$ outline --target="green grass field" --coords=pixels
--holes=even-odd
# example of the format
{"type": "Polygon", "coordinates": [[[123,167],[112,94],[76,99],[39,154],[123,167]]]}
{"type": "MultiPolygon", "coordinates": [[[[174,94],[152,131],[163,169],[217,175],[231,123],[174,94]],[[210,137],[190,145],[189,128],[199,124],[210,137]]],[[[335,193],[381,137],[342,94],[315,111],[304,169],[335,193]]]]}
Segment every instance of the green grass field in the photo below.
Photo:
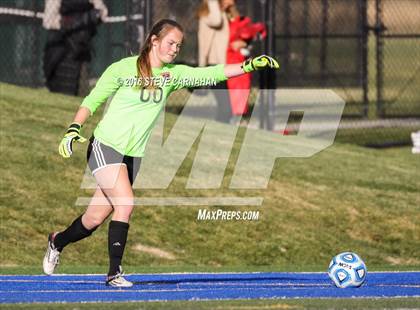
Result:
{"type": "MultiPolygon", "coordinates": [[[[197,221],[198,207],[178,207],[138,206],[133,217],[124,261],[127,272],[212,271],[324,271],[331,257],[341,251],[348,250],[357,252],[366,262],[369,270],[420,270],[420,194],[419,156],[412,155],[409,147],[381,150],[369,149],[351,144],[337,143],[309,159],[277,159],[267,190],[233,191],[225,187],[218,190],[195,190],[193,194],[199,196],[225,195],[251,196],[264,196],[264,202],[260,209],[260,219],[254,222],[232,221],[197,221]],[[137,249],[140,244],[170,253],[172,258],[162,258],[137,249]]],[[[0,273],[41,273],[41,264],[48,232],[66,227],[74,217],[82,213],[84,208],[75,206],[76,197],[91,195],[91,191],[80,188],[85,167],[85,146],[77,147],[73,157],[66,161],[58,155],[57,146],[80,102],[80,98],[51,94],[43,89],[37,90],[0,84],[1,104],[1,224],[0,228],[1,244],[0,273]]],[[[252,309],[257,308],[278,309],[325,308],[328,304],[335,309],[345,305],[349,308],[414,308],[419,299],[372,301],[366,300],[344,302],[327,300],[178,303],[166,304],[170,309],[252,309]]],[[[107,226],[104,225],[90,238],[67,248],[63,254],[59,272],[76,272],[105,273],[107,266],[107,226]]],[[[189,193],[185,186],[194,155],[192,150],[167,191],[147,190],[135,190],[137,197],[183,196],[189,193]]],[[[230,160],[223,184],[230,180],[240,145],[238,140],[230,160]]],[[[165,305],[161,303],[127,304],[127,309],[156,309],[165,305]]],[[[89,135],[100,117],[99,111],[83,130],[85,137],[89,135]]],[[[227,210],[254,210],[258,207],[222,207],[227,210]]],[[[168,126],[175,121],[176,116],[168,113],[168,126]]],[[[92,305],[76,305],[82,310],[92,305]]],[[[75,309],[62,305],[56,309],[75,309]]],[[[113,305],[99,305],[102,310],[113,305]]],[[[39,306],[28,306],[33,309],[39,306]]]]}

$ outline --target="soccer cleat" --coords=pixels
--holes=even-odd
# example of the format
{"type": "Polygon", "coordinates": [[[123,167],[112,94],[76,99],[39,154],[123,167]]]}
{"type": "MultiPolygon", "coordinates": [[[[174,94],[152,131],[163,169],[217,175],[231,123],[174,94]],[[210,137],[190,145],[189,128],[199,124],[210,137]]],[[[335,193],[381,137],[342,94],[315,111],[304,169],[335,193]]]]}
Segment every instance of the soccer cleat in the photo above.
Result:
{"type": "Polygon", "coordinates": [[[59,259],[60,253],[57,248],[55,248],[53,241],[54,235],[52,232],[48,237],[48,244],[46,252],[43,261],[43,270],[45,274],[49,275],[53,274],[56,267],[59,263],[59,259]]]}
{"type": "Polygon", "coordinates": [[[106,284],[107,286],[118,287],[132,287],[133,285],[133,283],[127,280],[123,277],[123,273],[121,267],[120,265],[119,269],[120,271],[115,275],[107,278],[106,284]]]}

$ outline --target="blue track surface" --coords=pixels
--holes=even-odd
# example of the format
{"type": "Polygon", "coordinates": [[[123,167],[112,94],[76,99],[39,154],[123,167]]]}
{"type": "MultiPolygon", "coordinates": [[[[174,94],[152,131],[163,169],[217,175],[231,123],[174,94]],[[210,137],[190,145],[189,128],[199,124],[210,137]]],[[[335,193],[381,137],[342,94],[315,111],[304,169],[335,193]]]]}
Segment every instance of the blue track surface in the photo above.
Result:
{"type": "Polygon", "coordinates": [[[406,297],[420,297],[420,272],[382,272],[374,273],[370,272],[367,276],[366,283],[360,288],[339,289],[334,287],[326,273],[239,273],[161,274],[127,275],[127,279],[135,282],[134,287],[127,289],[117,289],[104,286],[105,275],[70,275],[36,276],[14,275],[0,276],[0,303],[66,302],[96,302],[131,301],[193,300],[232,299],[287,298],[357,298],[406,297]]]}

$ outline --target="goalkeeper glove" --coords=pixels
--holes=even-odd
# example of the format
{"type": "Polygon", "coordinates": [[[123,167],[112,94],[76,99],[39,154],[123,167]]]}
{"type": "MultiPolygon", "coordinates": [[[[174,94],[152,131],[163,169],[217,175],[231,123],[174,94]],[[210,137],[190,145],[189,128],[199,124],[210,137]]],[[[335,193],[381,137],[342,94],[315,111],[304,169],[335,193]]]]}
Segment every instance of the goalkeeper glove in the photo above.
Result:
{"type": "Polygon", "coordinates": [[[264,55],[259,56],[254,58],[251,58],[243,62],[241,66],[244,72],[247,73],[262,69],[268,68],[277,69],[279,68],[279,65],[277,61],[273,58],[269,56],[265,55],[264,55]]]}
{"type": "Polygon", "coordinates": [[[83,143],[87,140],[79,134],[80,133],[81,125],[77,123],[72,123],[69,127],[66,133],[60,143],[59,148],[59,153],[62,157],[67,158],[69,158],[72,154],[72,145],[74,141],[78,141],[78,142],[83,143]]]}

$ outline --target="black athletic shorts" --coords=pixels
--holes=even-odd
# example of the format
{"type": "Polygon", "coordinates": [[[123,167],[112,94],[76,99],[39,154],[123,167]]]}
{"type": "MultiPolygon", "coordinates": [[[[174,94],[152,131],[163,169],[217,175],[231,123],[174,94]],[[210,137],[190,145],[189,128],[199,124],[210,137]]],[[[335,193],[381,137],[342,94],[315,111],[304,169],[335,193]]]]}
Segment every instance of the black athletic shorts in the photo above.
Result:
{"type": "Polygon", "coordinates": [[[141,161],[141,157],[133,157],[121,154],[112,148],[99,142],[99,141],[92,136],[89,143],[87,151],[87,159],[88,165],[91,170],[93,175],[97,171],[107,166],[125,164],[127,168],[129,177],[130,183],[133,184],[139,170],[141,161]]]}

